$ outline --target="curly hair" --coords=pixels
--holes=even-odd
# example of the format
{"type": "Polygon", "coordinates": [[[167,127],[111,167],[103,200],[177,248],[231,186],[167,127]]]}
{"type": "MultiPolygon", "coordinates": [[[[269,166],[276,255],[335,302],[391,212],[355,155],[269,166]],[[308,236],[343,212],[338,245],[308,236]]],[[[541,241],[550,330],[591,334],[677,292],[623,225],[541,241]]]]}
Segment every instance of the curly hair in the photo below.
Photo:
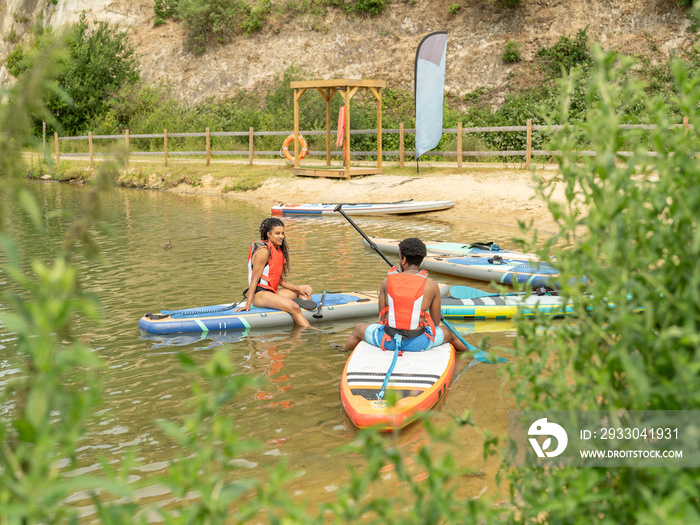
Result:
{"type": "MultiPolygon", "coordinates": [[[[279,226],[284,227],[284,223],[281,219],[274,217],[269,217],[262,221],[259,228],[261,241],[268,241],[268,233],[274,228],[279,226]]],[[[283,275],[286,275],[290,268],[289,261],[289,256],[287,243],[285,238],[282,243],[281,247],[285,260],[283,271],[283,275]]]]}
{"type": "Polygon", "coordinates": [[[399,243],[399,250],[401,258],[405,257],[409,264],[419,266],[427,254],[427,250],[425,244],[420,239],[413,237],[415,238],[406,238],[399,243]]]}

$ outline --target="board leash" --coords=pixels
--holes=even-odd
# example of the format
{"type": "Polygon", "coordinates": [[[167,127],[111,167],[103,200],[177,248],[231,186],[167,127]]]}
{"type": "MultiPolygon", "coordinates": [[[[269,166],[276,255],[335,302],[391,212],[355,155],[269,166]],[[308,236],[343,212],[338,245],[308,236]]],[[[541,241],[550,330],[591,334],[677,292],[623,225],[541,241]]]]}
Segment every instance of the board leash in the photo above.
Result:
{"type": "MultiPolygon", "coordinates": [[[[393,357],[392,362],[384,379],[381,390],[376,395],[377,399],[381,401],[383,399],[385,391],[388,385],[389,381],[394,369],[398,359],[399,354],[400,340],[397,340],[396,345],[393,357]]],[[[401,338],[400,334],[396,336],[401,338]]]]}

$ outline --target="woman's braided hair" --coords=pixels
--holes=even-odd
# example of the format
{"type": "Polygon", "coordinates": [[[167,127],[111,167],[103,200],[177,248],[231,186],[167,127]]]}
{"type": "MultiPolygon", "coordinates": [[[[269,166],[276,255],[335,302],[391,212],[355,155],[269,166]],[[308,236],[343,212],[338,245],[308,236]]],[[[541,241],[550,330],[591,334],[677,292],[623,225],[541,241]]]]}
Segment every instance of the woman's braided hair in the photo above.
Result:
{"type": "MultiPolygon", "coordinates": [[[[274,228],[279,226],[284,227],[285,225],[281,219],[275,217],[271,217],[263,220],[260,225],[259,230],[261,240],[268,241],[268,233],[274,228]]],[[[287,243],[285,238],[282,243],[281,247],[285,260],[283,268],[283,275],[286,275],[289,270],[289,256],[287,243]]]]}

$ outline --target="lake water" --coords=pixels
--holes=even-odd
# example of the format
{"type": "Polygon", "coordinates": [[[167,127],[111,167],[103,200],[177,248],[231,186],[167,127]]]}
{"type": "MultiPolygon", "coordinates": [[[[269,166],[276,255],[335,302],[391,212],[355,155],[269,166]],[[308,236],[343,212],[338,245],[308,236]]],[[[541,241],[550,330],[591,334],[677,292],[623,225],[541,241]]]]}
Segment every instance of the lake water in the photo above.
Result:
{"type": "MultiPolygon", "coordinates": [[[[269,215],[269,210],[227,197],[185,196],[168,192],[116,189],[103,198],[104,227],[95,230],[104,264],[77,257],[84,287],[98,295],[104,308],[104,324],[80,323],[75,330],[104,361],[105,408],[80,451],[81,470],[88,473],[97,467],[97,453],[116,461],[131,447],[139,446],[141,466],[136,473],[145,479],[162,469],[177,452],[164,442],[154,418],[178,420],[190,395],[190,377],[180,368],[175,352],[184,351],[201,363],[222,344],[242,372],[260,380],[259,387],[236,398],[233,408],[240,436],[260,440],[263,449],[240,459],[252,475],[285,456],[291,469],[300,472],[290,488],[296,496],[314,501],[330,500],[340,484],[349,477],[347,465],[358,465],[358,456],[337,449],[351,442],[356,431],[342,410],[339,391],[340,377],[347,355],[330,349],[329,343],[343,344],[358,320],[321,324],[325,332],[283,330],[225,334],[182,334],[166,339],[141,334],[136,323],[145,312],[235,302],[247,285],[246,260],[250,242],[257,239],[259,222],[269,215]],[[162,247],[172,240],[172,250],[162,247]]],[[[297,218],[285,220],[291,258],[290,282],[310,284],[316,290],[354,291],[375,290],[387,273],[386,263],[362,244],[360,235],[341,218],[297,218]]],[[[19,241],[27,267],[32,258],[49,262],[59,249],[71,220],[78,212],[87,189],[76,184],[31,184],[45,215],[46,232],[38,235],[7,198],[0,203],[5,209],[6,229],[19,241]]],[[[507,410],[515,407],[496,365],[481,364],[468,369],[452,384],[437,421],[471,410],[478,426],[503,435],[507,430],[507,410]]],[[[519,234],[518,230],[476,222],[447,222],[428,215],[353,219],[369,235],[398,238],[414,236],[432,240],[497,241],[503,247],[515,247],[510,238],[519,234]]],[[[453,452],[460,463],[483,473],[465,480],[459,492],[468,497],[496,493],[496,461],[483,462],[480,432],[465,427],[455,439],[463,445],[453,452]]],[[[485,331],[492,348],[511,348],[515,334],[512,324],[494,323],[455,323],[470,343],[478,344],[485,331]]],[[[9,377],[14,359],[13,337],[0,329],[0,377],[9,377]]],[[[426,437],[421,428],[407,428],[397,439],[408,451],[426,437]]],[[[167,505],[171,497],[155,485],[138,496],[167,505]]],[[[433,275],[438,281],[456,284],[472,284],[456,278],[433,275]]],[[[457,373],[472,361],[466,354],[458,359],[457,373]]],[[[77,500],[73,503],[87,510],[90,502],[77,500]]]]}

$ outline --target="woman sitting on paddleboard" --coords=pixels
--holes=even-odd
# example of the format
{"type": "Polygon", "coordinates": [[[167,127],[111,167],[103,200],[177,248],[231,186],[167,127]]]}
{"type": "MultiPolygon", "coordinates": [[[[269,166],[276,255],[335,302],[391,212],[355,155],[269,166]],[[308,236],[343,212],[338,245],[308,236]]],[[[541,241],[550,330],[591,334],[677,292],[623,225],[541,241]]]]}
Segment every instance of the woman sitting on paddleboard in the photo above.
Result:
{"type": "Polygon", "coordinates": [[[436,282],[427,276],[427,272],[419,268],[427,252],[425,244],[419,238],[407,238],[399,243],[400,259],[399,267],[390,268],[388,276],[381,285],[378,302],[380,315],[379,323],[368,324],[364,323],[357,324],[345,345],[345,351],[352,351],[362,339],[386,350],[394,350],[398,344],[400,351],[422,351],[444,343],[451,343],[457,351],[465,351],[466,347],[452,332],[440,326],[441,314],[441,300],[439,287],[436,282]]]}
{"type": "Polygon", "coordinates": [[[250,310],[251,306],[281,310],[290,313],[297,325],[306,327],[310,325],[301,312],[301,307],[313,308],[317,305],[311,301],[312,287],[305,285],[297,286],[287,281],[284,277],[289,269],[289,260],[287,244],[285,240],[285,231],[284,224],[279,218],[266,218],[260,225],[260,240],[252,243],[248,257],[248,270],[249,284],[245,306],[233,310],[244,311],[250,310]]]}

